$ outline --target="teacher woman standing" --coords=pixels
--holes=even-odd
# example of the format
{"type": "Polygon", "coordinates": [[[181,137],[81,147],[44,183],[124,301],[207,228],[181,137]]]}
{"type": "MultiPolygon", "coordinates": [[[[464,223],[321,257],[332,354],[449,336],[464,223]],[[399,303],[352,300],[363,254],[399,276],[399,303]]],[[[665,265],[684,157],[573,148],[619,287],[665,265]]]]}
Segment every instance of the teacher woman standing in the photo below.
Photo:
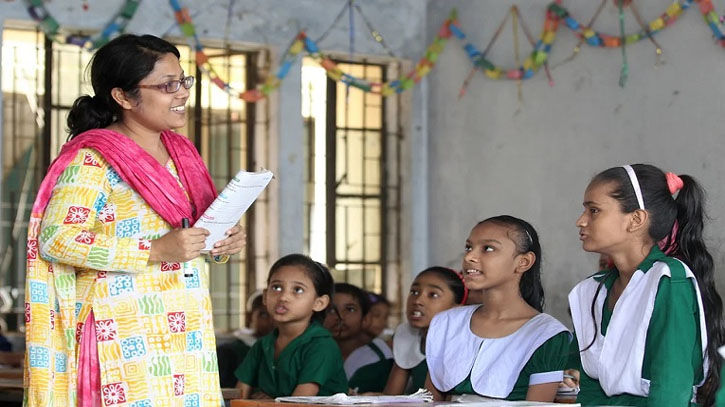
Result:
{"type": "MultiPolygon", "coordinates": [[[[50,168],[39,189],[30,220],[28,237],[25,318],[26,325],[25,406],[117,406],[221,406],[208,277],[201,254],[208,231],[198,228],[181,229],[183,218],[196,220],[217,195],[209,173],[190,140],[170,130],[185,125],[185,105],[195,78],[184,73],[179,62],[179,50],[165,40],[149,35],[121,35],[98,50],[92,60],[90,70],[94,95],[77,98],[68,116],[69,139],[50,168]],[[183,274],[183,262],[189,262],[192,273],[183,274]]],[[[236,225],[210,254],[220,262],[245,246],[245,233],[236,225]]]]}

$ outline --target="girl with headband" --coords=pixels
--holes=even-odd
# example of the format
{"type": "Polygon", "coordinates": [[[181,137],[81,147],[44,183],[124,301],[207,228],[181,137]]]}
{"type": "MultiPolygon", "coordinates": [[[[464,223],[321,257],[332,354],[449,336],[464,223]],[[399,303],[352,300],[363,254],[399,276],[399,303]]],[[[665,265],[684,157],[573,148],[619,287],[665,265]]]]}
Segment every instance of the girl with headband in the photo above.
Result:
{"type": "Polygon", "coordinates": [[[393,340],[393,348],[394,364],[389,376],[384,392],[388,394],[396,394],[413,393],[424,386],[428,368],[426,361],[426,338],[431,321],[436,314],[465,303],[468,295],[468,291],[459,273],[448,268],[435,266],[426,269],[418,274],[412,284],[407,298],[406,309],[407,322],[403,322],[396,328],[393,340]]]}
{"type": "Polygon", "coordinates": [[[723,344],[722,301],[716,291],[713,276],[713,260],[704,243],[704,191],[692,177],[663,172],[652,165],[637,164],[609,169],[595,176],[585,191],[584,212],[576,222],[584,251],[608,254],[615,267],[597,273],[577,285],[568,295],[576,337],[572,347],[581,371],[579,401],[583,405],[675,406],[712,405],[714,391],[718,384],[720,359],[715,350],[723,344]]]}
{"type": "Polygon", "coordinates": [[[471,290],[481,292],[482,304],[465,306],[440,313],[431,322],[426,343],[426,354],[429,371],[426,387],[432,392],[436,400],[444,400],[448,395],[473,394],[493,398],[553,402],[566,364],[571,335],[565,326],[548,314],[543,313],[544,294],[540,279],[541,249],[537,233],[528,222],[509,216],[497,216],[478,223],[471,231],[465,245],[465,253],[462,264],[465,285],[471,290]]]}

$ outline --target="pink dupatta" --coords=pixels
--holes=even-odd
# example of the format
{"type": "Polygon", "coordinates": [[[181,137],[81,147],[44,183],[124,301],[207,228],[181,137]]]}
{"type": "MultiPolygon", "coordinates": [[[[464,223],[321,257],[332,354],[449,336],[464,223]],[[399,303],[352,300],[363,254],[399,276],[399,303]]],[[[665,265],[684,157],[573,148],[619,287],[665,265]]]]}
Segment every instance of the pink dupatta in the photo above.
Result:
{"type": "Polygon", "coordinates": [[[176,166],[182,184],[189,196],[189,200],[174,177],[149,154],[129,138],[117,132],[104,129],[96,129],[82,133],[64,145],[58,157],[53,161],[40,187],[32,209],[28,230],[25,318],[26,328],[26,353],[24,374],[25,406],[76,406],[77,367],[79,350],[78,343],[82,333],[82,323],[78,323],[75,311],[75,268],[65,264],[47,262],[38,255],[38,241],[42,219],[58,178],[82,148],[90,148],[99,152],[125,182],[130,186],[167,222],[174,228],[181,227],[182,218],[197,220],[217,195],[208,171],[193,144],[186,138],[171,131],[162,132],[161,139],[176,166]]]}
{"type": "Polygon", "coordinates": [[[44,212],[58,178],[81,148],[91,148],[99,152],[125,182],[138,192],[149,205],[156,212],[174,228],[181,227],[181,218],[197,219],[216,197],[216,191],[206,166],[193,145],[187,138],[168,130],[161,133],[161,139],[175,164],[182,183],[191,198],[191,204],[174,177],[149,154],[129,138],[114,131],[103,129],[93,129],[77,136],[63,146],[59,155],[52,163],[41,185],[32,210],[33,214],[44,212]]]}

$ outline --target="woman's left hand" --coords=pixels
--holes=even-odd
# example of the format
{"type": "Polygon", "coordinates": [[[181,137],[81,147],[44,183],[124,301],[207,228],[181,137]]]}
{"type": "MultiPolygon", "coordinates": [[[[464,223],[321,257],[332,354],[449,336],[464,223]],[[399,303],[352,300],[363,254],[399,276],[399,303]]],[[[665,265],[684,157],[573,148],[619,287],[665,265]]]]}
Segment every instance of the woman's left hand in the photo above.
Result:
{"type": "Polygon", "coordinates": [[[212,256],[218,256],[233,255],[238,253],[246,246],[246,234],[240,225],[236,225],[231,229],[226,232],[228,237],[216,243],[215,244],[211,252],[212,256]]]}

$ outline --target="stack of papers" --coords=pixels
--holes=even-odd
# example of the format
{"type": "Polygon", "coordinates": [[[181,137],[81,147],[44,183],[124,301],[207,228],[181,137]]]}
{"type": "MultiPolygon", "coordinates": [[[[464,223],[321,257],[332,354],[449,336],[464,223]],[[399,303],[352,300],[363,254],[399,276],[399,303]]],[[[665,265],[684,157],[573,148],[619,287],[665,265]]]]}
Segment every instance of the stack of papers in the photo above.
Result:
{"type": "Polygon", "coordinates": [[[210,234],[206,239],[205,247],[201,252],[207,252],[212,250],[215,243],[226,238],[226,231],[235,226],[242,216],[267,186],[274,175],[268,169],[260,172],[249,172],[242,170],[237,173],[193,226],[209,230],[210,234]]]}
{"type": "Polygon", "coordinates": [[[410,403],[433,402],[433,397],[431,393],[420,388],[416,393],[409,395],[403,395],[395,396],[391,395],[375,396],[349,396],[343,393],[339,393],[331,396],[315,396],[279,397],[274,400],[277,402],[284,402],[304,404],[350,405],[361,404],[387,404],[410,403]]]}

